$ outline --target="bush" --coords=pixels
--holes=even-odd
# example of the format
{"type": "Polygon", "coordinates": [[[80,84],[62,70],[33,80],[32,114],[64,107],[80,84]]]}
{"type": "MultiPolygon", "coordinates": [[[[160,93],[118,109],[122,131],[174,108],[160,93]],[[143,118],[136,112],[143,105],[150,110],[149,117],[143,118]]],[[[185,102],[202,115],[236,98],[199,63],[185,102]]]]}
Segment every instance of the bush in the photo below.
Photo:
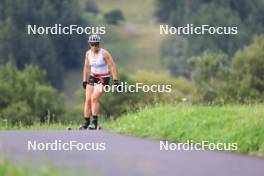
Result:
{"type": "Polygon", "coordinates": [[[35,115],[40,118],[41,123],[42,122],[46,122],[44,121],[49,120],[49,122],[56,122],[58,121],[57,117],[59,117],[57,115],[62,113],[62,109],[63,101],[62,97],[59,95],[55,89],[49,86],[41,85],[36,85],[35,90],[35,94],[33,98],[33,103],[35,111],[35,115]]]}
{"type": "MultiPolygon", "coordinates": [[[[110,117],[111,116],[116,117],[120,115],[129,111],[134,111],[138,108],[137,104],[138,105],[140,99],[140,95],[138,94],[132,93],[126,92],[128,93],[108,92],[103,94],[100,100],[100,109],[101,113],[106,115],[106,117],[110,117]]],[[[122,82],[126,82],[129,84],[134,84],[134,82],[126,75],[122,73],[119,73],[119,81],[122,82]]],[[[82,89],[78,91],[78,94],[82,97],[83,101],[85,96],[85,91],[82,89]]]]}
{"type": "Polygon", "coordinates": [[[0,63],[5,64],[11,60],[20,70],[24,69],[26,65],[31,64],[38,65],[41,69],[46,70],[46,80],[54,86],[61,89],[63,85],[63,80],[66,69],[67,70],[80,68],[82,62],[83,54],[86,44],[86,35],[74,35],[74,37],[69,37],[66,35],[54,35],[50,34],[46,35],[28,35],[26,27],[28,23],[37,26],[48,26],[56,24],[60,24],[63,26],[67,26],[71,24],[75,24],[79,26],[84,26],[91,25],[89,17],[84,19],[83,18],[83,9],[80,8],[80,1],[64,0],[60,1],[48,0],[41,0],[37,2],[34,0],[27,0],[23,1],[23,5],[21,5],[19,0],[15,0],[11,3],[7,0],[0,0],[0,9],[1,13],[0,18],[0,63]]]}
{"type": "Polygon", "coordinates": [[[263,92],[264,94],[264,35],[255,39],[254,42],[244,49],[236,53],[232,61],[231,70],[231,80],[230,84],[232,84],[230,91],[235,99],[241,102],[256,101],[263,101],[264,97],[263,92]]]}
{"type": "Polygon", "coordinates": [[[189,62],[192,67],[192,78],[195,84],[196,88],[196,92],[198,101],[202,101],[203,103],[210,104],[214,102],[222,101],[224,101],[220,99],[223,98],[225,94],[224,89],[226,88],[229,75],[229,62],[228,57],[226,54],[222,53],[221,52],[217,53],[206,51],[200,56],[189,59],[189,62]]]}
{"type": "Polygon", "coordinates": [[[116,10],[113,10],[105,14],[104,17],[107,23],[116,25],[117,24],[121,21],[125,20],[124,19],[124,17],[122,11],[118,9],[114,9],[116,10]]]}
{"type": "MultiPolygon", "coordinates": [[[[138,71],[134,76],[130,77],[122,73],[119,73],[119,81],[125,83],[126,81],[128,85],[134,85],[137,83],[142,83],[146,85],[171,85],[172,91],[169,93],[157,93],[147,92],[145,93],[141,91],[136,93],[137,92],[124,92],[120,93],[114,92],[108,92],[103,94],[100,101],[101,107],[101,112],[107,116],[117,117],[125,113],[130,112],[134,112],[139,110],[145,107],[152,106],[156,104],[173,104],[177,102],[184,101],[191,101],[191,96],[194,90],[193,86],[190,82],[183,78],[174,79],[167,74],[156,74],[143,71],[138,71]]],[[[85,96],[85,91],[81,90],[79,92],[83,100],[85,96]]]]}
{"type": "Polygon", "coordinates": [[[3,118],[7,119],[10,124],[14,125],[18,123],[19,123],[23,125],[32,125],[34,120],[33,116],[32,115],[32,110],[30,106],[24,101],[19,101],[21,102],[15,102],[11,104],[6,108],[2,111],[2,114],[3,118]]]}
{"type": "Polygon", "coordinates": [[[34,121],[38,121],[45,122],[47,119],[51,121],[55,121],[57,116],[63,113],[63,100],[61,95],[53,88],[45,83],[44,79],[45,73],[35,66],[30,65],[26,67],[25,71],[20,71],[15,67],[10,64],[0,67],[0,118],[5,119],[9,122],[13,124],[20,123],[27,125],[31,125],[34,121]]]}
{"type": "Polygon", "coordinates": [[[219,50],[232,57],[237,50],[250,43],[253,36],[263,33],[264,29],[264,19],[263,21],[264,14],[263,12],[264,4],[262,0],[258,0],[251,2],[244,0],[240,1],[230,0],[219,1],[215,0],[198,0],[191,3],[183,0],[156,0],[156,10],[155,14],[159,21],[166,23],[172,26],[186,26],[186,24],[192,24],[195,26],[200,26],[206,24],[212,26],[236,26],[239,32],[235,35],[211,35],[179,35],[175,37],[171,37],[165,38],[161,47],[161,57],[165,66],[175,75],[189,76],[189,69],[186,63],[187,58],[200,55],[205,51],[209,49],[215,52],[219,50]]]}
{"type": "Polygon", "coordinates": [[[230,62],[226,54],[220,53],[205,52],[201,56],[190,59],[192,66],[192,77],[196,85],[198,98],[203,102],[211,104],[212,103],[223,104],[229,102],[233,103],[235,102],[244,103],[248,103],[263,102],[264,96],[264,36],[262,36],[255,39],[253,43],[246,47],[242,50],[238,51],[230,62]]]}
{"type": "Polygon", "coordinates": [[[133,82],[142,83],[148,85],[171,85],[171,92],[167,93],[151,92],[145,93],[141,93],[140,97],[140,102],[145,105],[164,104],[174,104],[178,102],[185,101],[191,101],[191,97],[194,92],[194,88],[191,82],[182,77],[174,78],[168,73],[155,73],[143,71],[139,71],[134,75],[132,77],[133,82]]]}

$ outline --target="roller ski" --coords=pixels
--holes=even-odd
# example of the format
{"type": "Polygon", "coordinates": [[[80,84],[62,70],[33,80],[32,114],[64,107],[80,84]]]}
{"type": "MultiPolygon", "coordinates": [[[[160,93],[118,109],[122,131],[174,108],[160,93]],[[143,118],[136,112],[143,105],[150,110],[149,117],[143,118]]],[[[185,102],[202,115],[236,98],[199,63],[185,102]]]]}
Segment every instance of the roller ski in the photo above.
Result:
{"type": "Polygon", "coordinates": [[[82,125],[78,128],[67,127],[66,130],[70,131],[75,130],[100,130],[103,129],[99,126],[96,127],[98,128],[93,127],[89,127],[91,126],[87,127],[82,125]]]}

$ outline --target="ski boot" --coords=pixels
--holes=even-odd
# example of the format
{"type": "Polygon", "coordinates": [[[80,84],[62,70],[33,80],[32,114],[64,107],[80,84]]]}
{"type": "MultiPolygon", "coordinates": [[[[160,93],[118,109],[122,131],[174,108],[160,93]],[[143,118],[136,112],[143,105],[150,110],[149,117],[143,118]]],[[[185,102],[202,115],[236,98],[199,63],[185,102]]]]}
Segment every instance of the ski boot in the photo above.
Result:
{"type": "Polygon", "coordinates": [[[89,124],[89,129],[92,130],[99,130],[102,128],[98,126],[98,117],[97,116],[93,116],[93,119],[90,125],[89,124]]]}
{"type": "Polygon", "coordinates": [[[85,123],[80,126],[79,129],[80,130],[85,130],[89,129],[90,122],[90,118],[85,118],[85,123]]]}

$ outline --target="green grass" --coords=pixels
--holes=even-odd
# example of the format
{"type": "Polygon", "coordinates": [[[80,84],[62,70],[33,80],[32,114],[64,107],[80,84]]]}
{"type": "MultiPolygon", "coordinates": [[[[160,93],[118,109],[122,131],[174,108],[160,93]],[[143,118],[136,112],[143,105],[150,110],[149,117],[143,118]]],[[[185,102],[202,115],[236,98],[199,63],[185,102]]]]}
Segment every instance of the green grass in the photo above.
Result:
{"type": "Polygon", "coordinates": [[[254,155],[264,156],[264,110],[263,105],[254,105],[250,106],[234,105],[220,107],[218,106],[209,106],[187,105],[180,105],[173,107],[170,106],[151,108],[143,110],[142,112],[129,114],[113,122],[104,124],[104,128],[115,132],[137,136],[166,140],[177,142],[185,142],[188,140],[192,140],[195,142],[207,141],[215,143],[219,142],[230,143],[238,143],[238,152],[254,155]]]}
{"type": "MultiPolygon", "coordinates": [[[[80,117],[73,122],[67,124],[66,122],[64,123],[56,123],[46,124],[48,123],[40,124],[39,122],[35,122],[33,125],[29,126],[25,126],[21,124],[12,125],[7,123],[4,121],[0,119],[0,131],[16,130],[20,131],[18,130],[67,130],[69,127],[74,130],[79,128],[82,123],[84,122],[82,118],[80,117]]],[[[108,121],[109,120],[105,120],[102,116],[99,120],[100,124],[105,125],[108,121]]]]}
{"type": "MultiPolygon", "coordinates": [[[[88,171],[78,168],[79,169],[73,168],[60,168],[50,165],[52,164],[47,163],[37,166],[30,166],[29,163],[23,163],[16,161],[12,161],[6,158],[4,158],[0,157],[0,176],[71,176],[76,175],[77,171],[80,175],[92,175],[89,173],[86,172],[88,171]]],[[[94,173],[93,175],[98,175],[94,173]]]]}
{"type": "Polygon", "coordinates": [[[34,123],[34,125],[30,126],[16,125],[12,126],[12,125],[1,122],[0,123],[0,131],[3,130],[65,130],[69,127],[76,127],[77,129],[78,124],[73,123],[71,124],[64,124],[58,123],[50,124],[46,124],[34,123]]]}
{"type": "Polygon", "coordinates": [[[12,163],[9,161],[5,159],[0,160],[0,175],[3,176],[61,176],[66,174],[63,174],[57,170],[53,168],[45,166],[43,166],[37,170],[37,169],[32,170],[34,169],[27,167],[12,163]]]}

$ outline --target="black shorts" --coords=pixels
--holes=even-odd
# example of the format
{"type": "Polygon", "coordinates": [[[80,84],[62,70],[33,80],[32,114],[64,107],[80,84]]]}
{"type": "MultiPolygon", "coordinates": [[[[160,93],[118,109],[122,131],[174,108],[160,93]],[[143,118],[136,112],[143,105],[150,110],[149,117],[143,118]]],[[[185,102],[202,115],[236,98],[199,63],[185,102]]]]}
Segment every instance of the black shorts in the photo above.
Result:
{"type": "MultiPolygon", "coordinates": [[[[100,84],[101,82],[99,78],[94,76],[90,75],[88,80],[88,84],[94,86],[94,84],[100,84]]],[[[111,76],[106,76],[108,77],[102,77],[103,81],[103,83],[101,84],[105,85],[109,85],[110,77],[111,76]]]]}

